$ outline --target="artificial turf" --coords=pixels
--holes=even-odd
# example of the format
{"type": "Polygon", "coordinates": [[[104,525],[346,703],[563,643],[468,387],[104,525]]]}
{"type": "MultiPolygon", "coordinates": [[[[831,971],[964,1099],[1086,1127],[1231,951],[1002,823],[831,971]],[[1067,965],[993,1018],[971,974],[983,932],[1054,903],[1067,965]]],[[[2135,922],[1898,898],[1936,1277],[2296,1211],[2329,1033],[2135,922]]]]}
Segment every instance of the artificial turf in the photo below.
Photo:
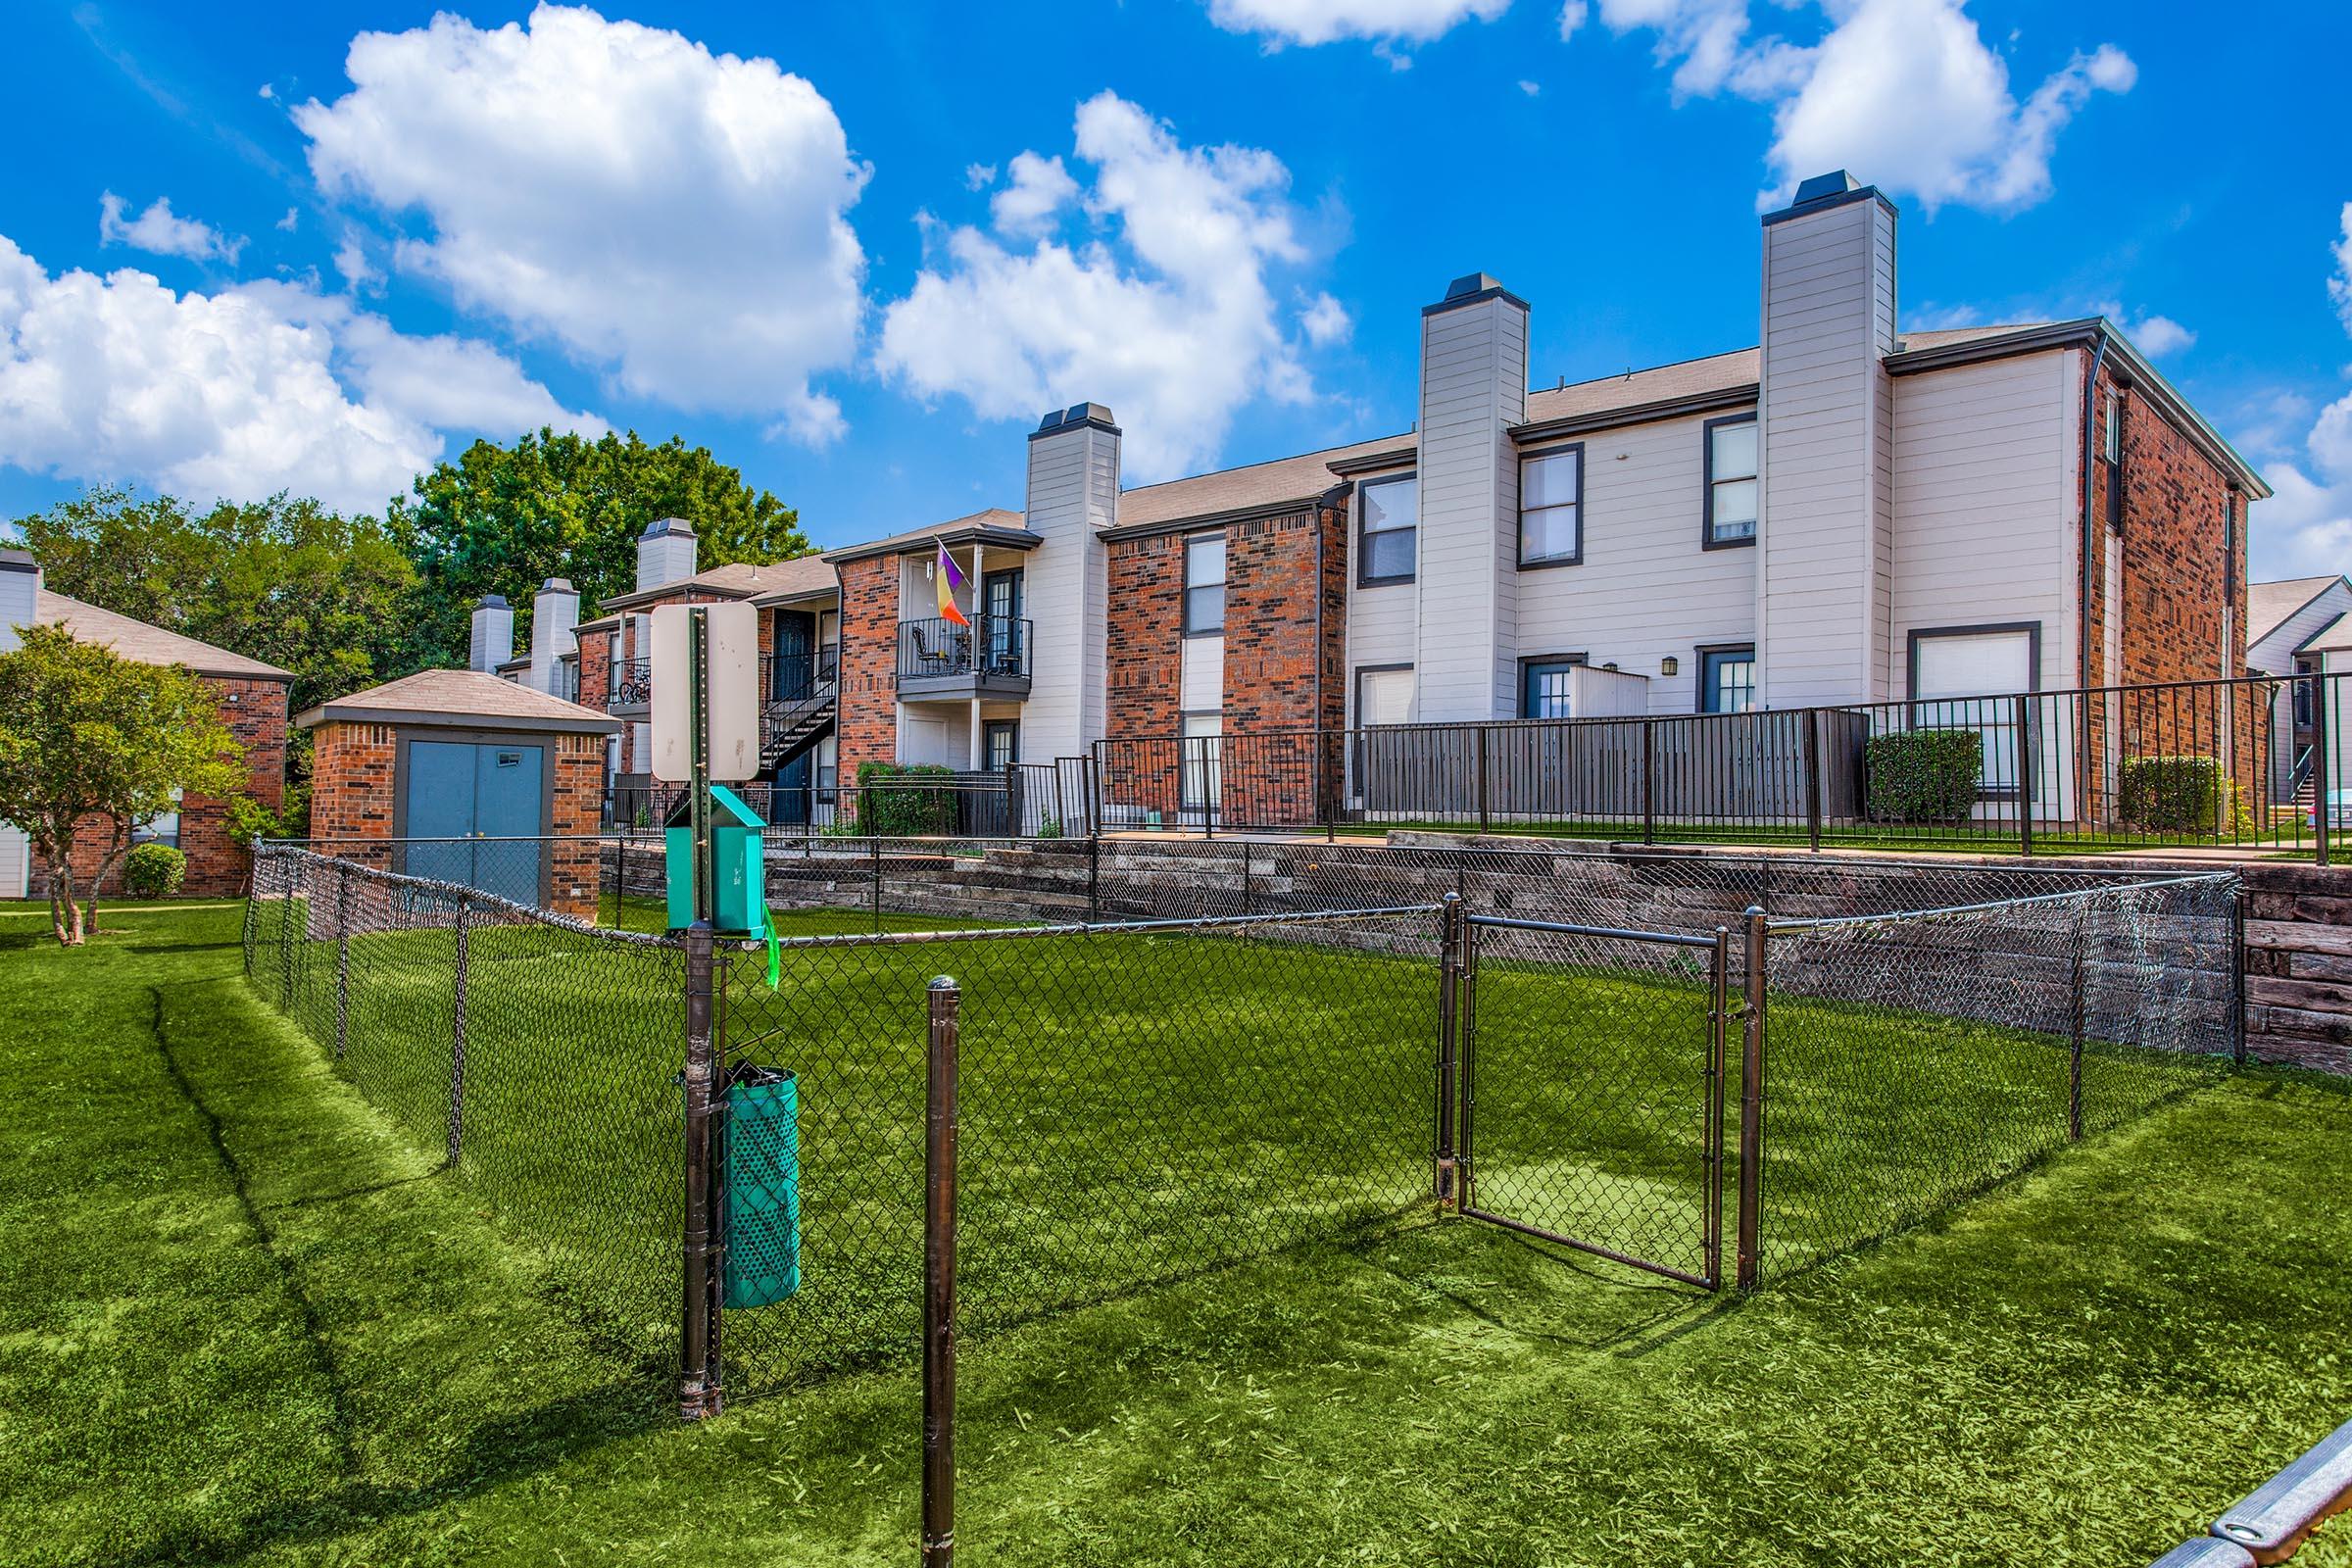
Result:
{"type": "MultiPolygon", "coordinates": [[[[964,1351],[960,1544],[975,1562],[2143,1562],[2188,1533],[2352,1408],[2352,1214],[2330,1198],[2352,1181],[2352,1093],[2338,1081],[2251,1070],[2155,1109],[1932,1224],[1800,1272],[1744,1304],[1714,1298],[1475,1225],[1420,1217],[1103,1299],[974,1341],[964,1351]]],[[[435,1175],[430,1141],[383,1117],[240,981],[235,909],[123,913],[88,951],[48,949],[34,910],[0,918],[7,1136],[0,1187],[0,1562],[843,1562],[906,1560],[912,1546],[915,1390],[901,1368],[832,1377],[690,1430],[669,1424],[661,1387],[579,1302],[560,1257],[514,1245],[481,1200],[482,1174],[435,1175]]],[[[2299,1560],[2340,1568],[2352,1555],[2326,1534],[2299,1560]]]]}

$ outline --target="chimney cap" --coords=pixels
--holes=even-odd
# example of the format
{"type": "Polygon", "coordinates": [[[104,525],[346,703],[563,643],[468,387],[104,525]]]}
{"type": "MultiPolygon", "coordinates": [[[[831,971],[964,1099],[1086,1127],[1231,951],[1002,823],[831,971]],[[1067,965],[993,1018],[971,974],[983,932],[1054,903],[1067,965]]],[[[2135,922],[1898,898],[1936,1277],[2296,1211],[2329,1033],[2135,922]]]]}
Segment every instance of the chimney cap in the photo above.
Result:
{"type": "Polygon", "coordinates": [[[1032,432],[1032,440],[1054,433],[1086,424],[1115,434],[1120,433],[1111,410],[1107,406],[1090,401],[1048,413],[1043,417],[1036,431],[1032,432]]]}
{"type": "Polygon", "coordinates": [[[506,599],[498,593],[490,593],[484,595],[477,604],[476,610],[504,610],[510,608],[506,599]]]}
{"type": "Polygon", "coordinates": [[[1493,299],[1501,299],[1523,310],[1529,309],[1527,302],[1507,289],[1493,275],[1482,270],[1455,278],[1448,284],[1444,297],[1439,303],[1423,308],[1424,317],[1493,299]]]}
{"type": "Polygon", "coordinates": [[[542,594],[552,593],[576,595],[576,590],[567,578],[560,577],[550,577],[544,581],[539,591],[542,594]]]}
{"type": "Polygon", "coordinates": [[[648,540],[670,536],[688,538],[695,537],[694,530],[690,522],[683,518],[671,516],[655,519],[649,523],[641,535],[641,539],[648,540]]]}
{"type": "Polygon", "coordinates": [[[1763,221],[1766,225],[1855,202],[1874,200],[1893,212],[1893,204],[1874,186],[1863,184],[1843,169],[1806,178],[1799,183],[1788,206],[1764,215],[1763,221]]]}

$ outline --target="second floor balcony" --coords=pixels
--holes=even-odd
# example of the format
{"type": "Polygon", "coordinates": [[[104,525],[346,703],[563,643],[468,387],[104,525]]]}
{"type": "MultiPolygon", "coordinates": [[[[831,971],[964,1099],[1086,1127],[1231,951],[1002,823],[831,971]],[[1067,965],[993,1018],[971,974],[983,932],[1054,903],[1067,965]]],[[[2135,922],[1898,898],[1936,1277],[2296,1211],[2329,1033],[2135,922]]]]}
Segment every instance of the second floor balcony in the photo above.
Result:
{"type": "Polygon", "coordinates": [[[613,713],[644,713],[650,706],[651,688],[651,661],[646,659],[616,661],[611,664],[604,710],[613,713]]]}
{"type": "Polygon", "coordinates": [[[901,698],[944,697],[986,697],[1025,699],[1030,691],[1032,624],[1028,619],[980,613],[972,615],[968,626],[944,618],[900,621],[898,628],[897,684],[901,698]]]}

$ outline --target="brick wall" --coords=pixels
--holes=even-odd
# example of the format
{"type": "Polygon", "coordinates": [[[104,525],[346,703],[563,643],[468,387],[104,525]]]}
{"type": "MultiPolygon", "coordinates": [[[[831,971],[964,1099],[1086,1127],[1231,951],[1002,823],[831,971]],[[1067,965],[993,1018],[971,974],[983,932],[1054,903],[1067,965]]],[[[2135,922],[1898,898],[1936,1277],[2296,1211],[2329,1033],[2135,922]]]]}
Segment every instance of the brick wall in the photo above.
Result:
{"type": "Polygon", "coordinates": [[[1267,738],[1227,748],[1223,768],[1223,809],[1235,819],[1268,823],[1311,822],[1339,786],[1337,739],[1307,732],[1342,725],[1345,713],[1342,668],[1346,580],[1345,509],[1308,507],[1291,514],[1237,523],[1229,527],[1225,671],[1227,734],[1267,738]]]}
{"type": "Polygon", "coordinates": [[[561,734],[550,737],[554,779],[552,793],[551,831],[563,841],[553,847],[550,865],[550,902],[557,910],[591,923],[597,918],[601,845],[593,836],[599,832],[604,785],[604,737],[592,734],[561,734]]]}
{"type": "MultiPolygon", "coordinates": [[[[1160,813],[1163,819],[1174,818],[1181,799],[1180,754],[1172,738],[1180,733],[1183,600],[1185,535],[1169,534],[1111,542],[1106,548],[1105,565],[1107,589],[1105,732],[1111,738],[1152,738],[1152,746],[1114,749],[1107,754],[1102,787],[1105,805],[1160,813]]],[[[1229,588],[1228,628],[1235,626],[1229,588]]],[[[1229,585],[1232,576],[1229,536],[1229,585]]]]}
{"type": "MultiPolygon", "coordinates": [[[[273,810],[282,804],[285,778],[289,687],[285,681],[204,676],[201,681],[216,697],[220,717],[242,749],[246,768],[245,793],[273,810]]],[[[230,839],[227,802],[213,797],[189,796],[180,806],[178,846],[189,861],[181,892],[191,895],[233,895],[243,890],[250,862],[249,853],[230,839]]],[[[111,830],[93,820],[77,830],[71,854],[77,888],[87,889],[105,858],[111,830]]],[[[49,889],[46,874],[37,861],[30,869],[30,893],[44,896],[49,889]]],[[[120,867],[95,889],[100,895],[113,896],[122,892],[120,867]]]]}
{"type": "Polygon", "coordinates": [[[846,563],[839,569],[841,588],[841,646],[837,718],[839,779],[845,791],[855,784],[859,764],[869,761],[895,762],[897,758],[896,670],[900,564],[897,556],[882,556],[846,563]]]}
{"type": "MultiPolygon", "coordinates": [[[[2101,367],[2093,411],[2091,595],[2086,638],[2090,686],[2148,685],[2221,679],[2245,673],[2246,501],[2230,489],[2228,476],[2109,365],[2101,367]],[[2106,459],[2108,395],[2119,391],[2123,424],[2122,525],[2120,532],[2106,522],[2115,472],[2106,459]],[[2112,555],[2119,566],[2117,603],[2107,603],[2108,564],[2112,555]],[[2117,657],[2110,668],[2106,645],[2111,622],[2117,630],[2117,657]]],[[[2259,787],[2272,714],[2251,696],[2208,689],[2136,696],[2109,704],[2114,744],[2129,756],[2179,755],[2225,756],[2257,813],[2268,809],[2259,787]]],[[[2109,734],[2093,733],[2093,777],[2104,774],[2109,734]]]]}
{"type": "Polygon", "coordinates": [[[314,732],[311,836],[316,839],[389,839],[393,834],[394,772],[396,752],[394,727],[384,724],[338,722],[319,725],[314,732]]]}

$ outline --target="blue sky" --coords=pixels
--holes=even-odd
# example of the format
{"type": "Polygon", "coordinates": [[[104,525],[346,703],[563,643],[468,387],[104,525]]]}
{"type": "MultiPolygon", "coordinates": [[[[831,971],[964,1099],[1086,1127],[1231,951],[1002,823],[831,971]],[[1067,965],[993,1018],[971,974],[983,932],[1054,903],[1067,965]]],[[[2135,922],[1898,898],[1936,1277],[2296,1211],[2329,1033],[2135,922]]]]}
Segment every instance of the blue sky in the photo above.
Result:
{"type": "Polygon", "coordinates": [[[1411,421],[1417,311],[1458,273],[1486,269],[1533,302],[1536,379],[1578,378],[1753,343],[1758,203],[1794,178],[1843,164],[1898,200],[1905,324],[2115,315],[2281,492],[2254,514],[2258,574],[2352,567],[2352,142],[2342,134],[2335,64],[2352,41],[2352,7],[2270,6],[2218,29],[2206,5],[2091,6],[1937,0],[1144,0],[1049,8],[643,4],[568,11],[459,0],[437,21],[428,5],[43,6],[16,11],[0,82],[14,157],[0,162],[0,514],[17,515],[104,478],[211,498],[290,487],[372,510],[422,463],[542,420],[701,442],[795,506],[818,543],[840,543],[1021,499],[1022,434],[1046,408],[1094,397],[1125,423],[1131,483],[1403,429],[1411,421]]]}

